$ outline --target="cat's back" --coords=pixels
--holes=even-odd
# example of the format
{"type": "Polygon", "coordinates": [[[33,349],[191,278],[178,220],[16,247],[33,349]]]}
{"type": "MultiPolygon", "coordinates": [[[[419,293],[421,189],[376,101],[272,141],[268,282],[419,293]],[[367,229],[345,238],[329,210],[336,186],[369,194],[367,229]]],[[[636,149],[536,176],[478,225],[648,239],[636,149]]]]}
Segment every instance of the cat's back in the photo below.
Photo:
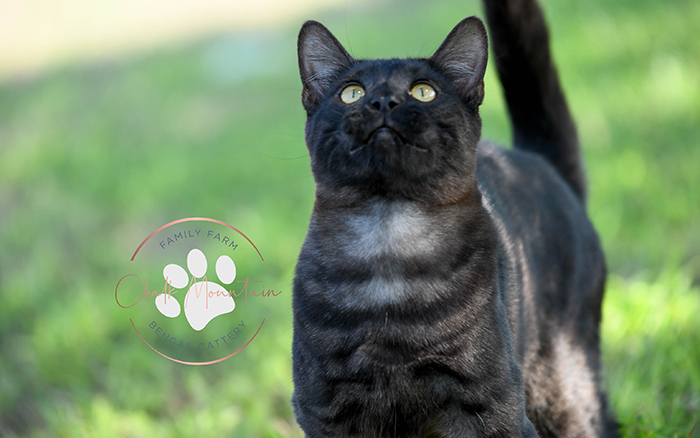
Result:
{"type": "Polygon", "coordinates": [[[523,355],[526,344],[534,346],[544,323],[578,330],[593,323],[589,319],[596,316],[587,311],[591,303],[599,302],[605,278],[605,261],[598,236],[591,223],[581,200],[548,161],[536,154],[518,149],[504,149],[489,142],[481,142],[478,149],[477,177],[483,203],[495,223],[508,278],[509,295],[520,298],[510,301],[510,314],[516,338],[516,347],[523,355]],[[516,307],[514,303],[520,303],[521,307],[516,307]]]}
{"type": "Polygon", "coordinates": [[[477,181],[487,209],[498,220],[505,221],[504,225],[515,230],[538,230],[541,237],[555,231],[564,232],[572,232],[576,229],[582,232],[593,231],[587,218],[585,208],[582,202],[554,168],[540,155],[518,149],[506,149],[489,142],[481,141],[477,150],[477,181]]]}

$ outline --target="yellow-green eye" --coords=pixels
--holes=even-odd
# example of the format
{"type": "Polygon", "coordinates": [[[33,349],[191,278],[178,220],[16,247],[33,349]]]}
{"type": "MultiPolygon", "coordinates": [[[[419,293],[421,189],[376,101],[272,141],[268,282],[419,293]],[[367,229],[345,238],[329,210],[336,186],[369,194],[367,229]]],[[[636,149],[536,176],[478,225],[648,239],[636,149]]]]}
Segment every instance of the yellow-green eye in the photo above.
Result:
{"type": "Polygon", "coordinates": [[[341,99],[344,103],[349,104],[356,102],[365,95],[365,90],[359,85],[354,84],[348,86],[343,89],[340,95],[341,99]]]}
{"type": "Polygon", "coordinates": [[[417,84],[411,89],[410,94],[416,99],[422,102],[429,102],[433,100],[436,96],[436,92],[434,88],[428,84],[422,83],[417,84]]]}

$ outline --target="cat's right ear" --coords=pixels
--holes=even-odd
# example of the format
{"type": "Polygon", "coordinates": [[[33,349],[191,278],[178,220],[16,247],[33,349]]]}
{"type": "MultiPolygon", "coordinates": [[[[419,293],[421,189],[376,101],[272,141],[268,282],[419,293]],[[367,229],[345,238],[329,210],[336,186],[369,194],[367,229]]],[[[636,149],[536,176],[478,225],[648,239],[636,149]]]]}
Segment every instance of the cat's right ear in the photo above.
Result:
{"type": "Polygon", "coordinates": [[[302,97],[302,103],[308,115],[314,112],[320,103],[323,96],[336,79],[353,64],[354,60],[329,30],[321,24],[315,21],[307,21],[300,30],[298,41],[298,53],[300,74],[303,86],[302,97]]]}

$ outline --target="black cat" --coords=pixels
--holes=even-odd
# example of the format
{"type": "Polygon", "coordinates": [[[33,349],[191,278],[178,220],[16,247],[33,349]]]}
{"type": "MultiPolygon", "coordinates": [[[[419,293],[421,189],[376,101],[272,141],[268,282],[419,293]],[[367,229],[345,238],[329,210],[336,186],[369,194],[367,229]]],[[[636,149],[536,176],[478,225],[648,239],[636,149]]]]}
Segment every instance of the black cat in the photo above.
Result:
{"type": "Polygon", "coordinates": [[[487,35],[481,20],[471,16],[457,25],[433,56],[427,59],[356,60],[351,57],[332,34],[318,22],[306,22],[299,35],[299,61],[307,119],[306,138],[316,185],[316,200],[306,240],[300,255],[294,283],[293,404],[298,422],[309,437],[589,437],[618,437],[600,382],[599,324],[606,271],[599,240],[586,215],[584,176],[576,133],[550,57],[547,31],[538,5],[532,0],[485,1],[498,67],[513,125],[515,149],[505,150],[480,141],[481,122],[478,110],[484,96],[483,78],[487,60],[487,35]]]}

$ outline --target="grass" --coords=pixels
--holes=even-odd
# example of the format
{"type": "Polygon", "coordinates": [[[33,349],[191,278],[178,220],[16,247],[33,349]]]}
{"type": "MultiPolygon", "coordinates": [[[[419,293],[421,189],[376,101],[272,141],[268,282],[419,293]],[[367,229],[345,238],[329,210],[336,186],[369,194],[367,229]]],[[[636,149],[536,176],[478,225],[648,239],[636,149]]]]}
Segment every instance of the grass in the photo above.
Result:
{"type": "MultiPolygon", "coordinates": [[[[295,61],[295,34],[301,22],[283,28],[227,35],[143,56],[94,65],[67,67],[39,78],[0,84],[0,415],[0,435],[11,437],[174,436],[299,437],[290,407],[291,277],[313,202],[313,186],[303,139],[304,116],[295,61]],[[265,257],[264,280],[283,294],[264,310],[267,324],[257,339],[238,356],[219,365],[187,367],[164,360],[141,344],[113,298],[114,285],[126,270],[135,247],[156,228],[172,220],[192,216],[214,217],[230,223],[250,236],[265,257]]],[[[700,418],[700,178],[700,41],[692,30],[700,18],[700,3],[688,1],[661,2],[649,0],[571,2],[545,0],[558,67],[581,133],[591,182],[589,209],[603,240],[611,272],[602,328],[607,388],[626,437],[686,437],[700,418]]],[[[475,1],[419,2],[415,1],[368,4],[323,12],[313,17],[327,24],[357,57],[428,56],[462,17],[481,13],[475,1]]],[[[493,67],[487,72],[487,98],[483,107],[484,137],[508,143],[510,133],[493,67]]]]}
{"type": "Polygon", "coordinates": [[[700,321],[697,317],[700,288],[692,285],[688,276],[678,271],[666,271],[650,282],[639,277],[631,280],[612,274],[608,286],[608,293],[604,308],[604,321],[602,333],[604,341],[604,355],[607,367],[607,385],[612,403],[623,425],[624,436],[686,437],[700,417],[700,394],[697,390],[700,386],[700,321]]]}

